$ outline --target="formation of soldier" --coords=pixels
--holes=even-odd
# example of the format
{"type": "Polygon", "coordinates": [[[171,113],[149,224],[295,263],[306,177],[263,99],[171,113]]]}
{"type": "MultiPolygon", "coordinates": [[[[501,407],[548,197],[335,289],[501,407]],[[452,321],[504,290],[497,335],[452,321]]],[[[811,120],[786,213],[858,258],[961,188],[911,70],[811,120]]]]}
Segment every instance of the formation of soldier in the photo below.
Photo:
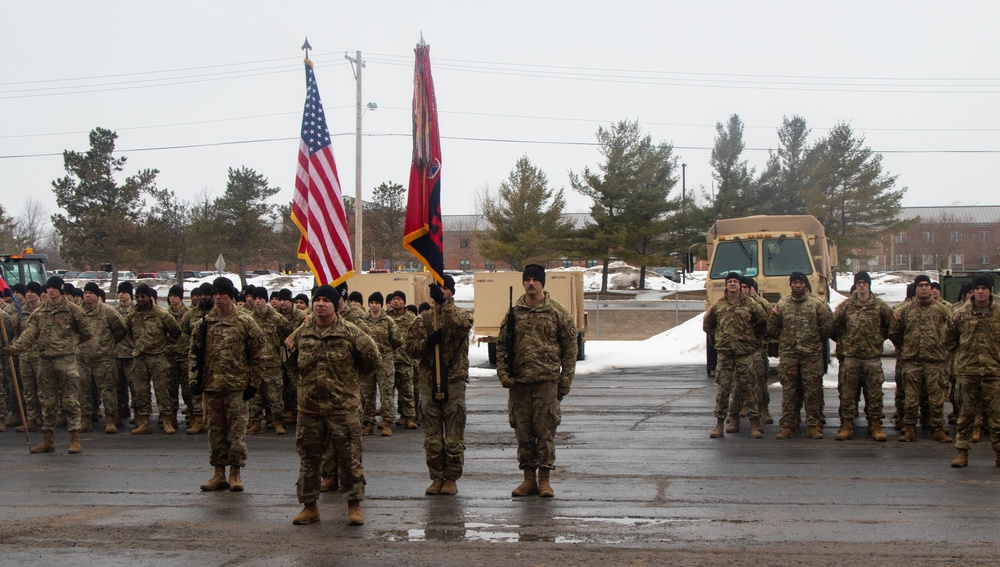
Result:
{"type": "Polygon", "coordinates": [[[978,441],[982,430],[987,429],[1000,467],[1000,308],[994,309],[994,280],[990,274],[980,273],[960,291],[960,302],[952,305],[940,298],[940,286],[921,274],[908,287],[906,300],[893,309],[871,292],[871,276],[866,272],[857,272],[850,295],[833,310],[810,292],[807,277],[798,271],[789,276],[790,293],[771,308],[762,297],[751,295],[756,282],[733,271],[726,276],[726,295],[708,309],[702,326],[719,351],[715,376],[718,387],[715,415],[718,423],[709,436],[715,438],[739,431],[740,414],[748,416],[752,438],[762,438],[760,415],[766,412],[766,385],[767,359],[759,355],[767,340],[778,340],[778,371],[782,392],[782,411],[778,439],[789,439],[801,425],[801,412],[805,409],[807,438],[822,439],[825,421],[822,390],[824,343],[829,339],[836,341],[839,363],[838,387],[840,427],[834,439],[841,441],[853,439],[858,406],[863,395],[869,436],[878,443],[888,440],[882,427],[884,370],[880,361],[886,339],[896,348],[896,429],[901,432],[898,442],[916,442],[918,422],[931,431],[932,440],[950,444],[944,409],[945,398],[951,399],[957,417],[954,467],[966,467],[972,442],[978,441]]]}

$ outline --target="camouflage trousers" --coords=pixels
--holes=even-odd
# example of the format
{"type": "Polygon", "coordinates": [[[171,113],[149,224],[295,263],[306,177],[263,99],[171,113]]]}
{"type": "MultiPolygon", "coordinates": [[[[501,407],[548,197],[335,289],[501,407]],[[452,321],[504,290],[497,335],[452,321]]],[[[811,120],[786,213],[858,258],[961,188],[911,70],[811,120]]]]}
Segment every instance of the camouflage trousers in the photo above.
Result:
{"type": "Polygon", "coordinates": [[[782,414],[779,425],[795,430],[800,423],[800,406],[805,408],[807,426],[819,428],[823,419],[822,388],[823,364],[821,354],[804,356],[781,356],[778,365],[779,377],[782,388],[782,414]]]}
{"type": "Polygon", "coordinates": [[[92,409],[98,404],[103,404],[105,417],[112,420],[118,416],[117,397],[117,383],[114,364],[111,358],[101,360],[78,363],[80,378],[79,398],[82,415],[91,415],[92,409]]]}
{"type": "Polygon", "coordinates": [[[723,419],[728,415],[738,416],[742,407],[746,407],[747,416],[752,419],[758,419],[762,396],[760,392],[760,355],[756,352],[744,355],[736,355],[726,352],[719,352],[718,356],[715,379],[718,387],[716,400],[715,415],[716,419],[723,419]]]}
{"type": "Polygon", "coordinates": [[[131,378],[133,362],[133,358],[116,358],[115,362],[117,377],[117,391],[119,416],[124,420],[130,416],[130,398],[132,403],[131,409],[134,413],[136,398],[133,389],[131,378]]]}
{"type": "Polygon", "coordinates": [[[447,382],[447,399],[442,403],[435,401],[432,384],[422,379],[420,383],[421,411],[423,422],[425,459],[431,479],[458,480],[462,475],[464,464],[464,436],[467,418],[466,399],[466,381],[460,380],[447,382]]]}
{"type": "Polygon", "coordinates": [[[322,459],[331,444],[338,448],[335,452],[337,458],[336,467],[339,471],[339,487],[348,500],[363,500],[365,481],[362,459],[363,449],[362,423],[361,414],[355,411],[344,411],[321,415],[298,412],[296,427],[296,449],[300,459],[300,469],[296,485],[298,501],[302,503],[316,502],[320,493],[322,459]]]}
{"type": "Polygon", "coordinates": [[[25,415],[28,420],[38,423],[42,423],[41,412],[41,408],[38,394],[39,390],[38,377],[40,373],[40,361],[38,358],[30,359],[20,357],[18,361],[19,372],[21,379],[22,393],[24,400],[24,405],[25,415]]]}
{"type": "Polygon", "coordinates": [[[863,389],[865,401],[865,413],[868,421],[881,421],[883,412],[883,391],[884,373],[880,357],[865,359],[850,357],[845,357],[840,366],[838,389],[839,393],[839,415],[842,422],[853,420],[857,415],[859,389],[863,389]]]}
{"type": "Polygon", "coordinates": [[[275,419],[283,419],[284,407],[284,398],[285,392],[283,374],[279,366],[262,369],[262,379],[256,395],[248,402],[249,420],[260,422],[265,417],[264,404],[266,403],[275,419]]]}
{"type": "Polygon", "coordinates": [[[239,391],[206,391],[203,395],[206,425],[208,429],[208,440],[210,452],[210,465],[215,466],[237,466],[242,467],[246,466],[248,452],[246,443],[247,415],[247,405],[243,398],[243,390],[239,391]]]}
{"type": "Polygon", "coordinates": [[[151,384],[155,395],[159,417],[161,421],[170,416],[175,416],[178,410],[178,389],[179,385],[174,383],[175,378],[165,355],[141,355],[133,358],[132,371],[132,387],[135,404],[135,417],[149,418],[152,412],[152,401],[150,389],[151,384]]]}
{"type": "MultiPolygon", "coordinates": [[[[297,406],[297,377],[294,372],[289,371],[283,365],[281,369],[283,385],[283,411],[293,417],[297,414],[296,410],[297,406]]],[[[276,417],[280,417],[274,411],[272,405],[272,412],[276,417]]]]}
{"type": "Polygon", "coordinates": [[[1000,376],[980,377],[973,377],[958,375],[956,379],[957,390],[960,401],[961,412],[957,420],[955,445],[957,449],[972,449],[972,430],[978,418],[985,415],[990,435],[992,448],[1000,455],[1000,376]]]}
{"type": "Polygon", "coordinates": [[[556,430],[561,420],[558,393],[558,380],[550,380],[536,383],[516,383],[509,388],[508,411],[510,424],[514,430],[518,444],[517,457],[520,469],[539,468],[553,469],[555,460],[555,441],[556,430]]]}
{"type": "Polygon", "coordinates": [[[905,388],[904,413],[902,422],[903,426],[916,426],[920,413],[921,397],[926,396],[928,400],[928,425],[932,428],[944,427],[943,407],[948,379],[947,365],[943,362],[923,362],[907,361],[903,373],[905,388]]]}
{"type": "Polygon", "coordinates": [[[38,378],[39,388],[38,392],[43,422],[42,431],[50,431],[54,430],[60,412],[64,415],[67,421],[67,430],[71,432],[80,430],[80,406],[78,398],[79,376],[75,355],[69,355],[58,357],[40,357],[40,370],[38,378]]]}
{"type": "Polygon", "coordinates": [[[414,397],[413,382],[413,372],[411,364],[395,364],[395,389],[398,393],[398,409],[401,416],[412,419],[416,419],[416,409],[414,397]]]}
{"type": "Polygon", "coordinates": [[[169,370],[171,374],[172,383],[177,384],[180,390],[180,394],[185,406],[184,414],[187,416],[189,423],[193,417],[202,417],[203,411],[200,396],[195,399],[190,392],[189,373],[189,362],[187,358],[179,359],[168,359],[169,370]]]}
{"type": "Polygon", "coordinates": [[[380,406],[377,413],[383,417],[383,422],[391,424],[395,420],[394,393],[395,372],[392,357],[382,357],[380,365],[375,372],[360,378],[362,400],[364,405],[364,424],[375,424],[376,409],[375,400],[377,387],[380,406]]]}

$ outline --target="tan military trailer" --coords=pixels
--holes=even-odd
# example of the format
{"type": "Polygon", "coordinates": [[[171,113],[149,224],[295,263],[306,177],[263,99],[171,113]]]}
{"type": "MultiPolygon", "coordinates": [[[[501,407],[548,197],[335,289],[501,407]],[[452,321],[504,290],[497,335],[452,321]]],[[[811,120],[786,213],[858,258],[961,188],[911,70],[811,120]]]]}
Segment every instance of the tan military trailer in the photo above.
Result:
{"type": "Polygon", "coordinates": [[[430,273],[420,272],[393,272],[391,273],[366,273],[358,274],[347,280],[347,285],[350,292],[358,291],[362,295],[364,302],[364,309],[367,310],[367,302],[369,295],[377,291],[382,293],[383,297],[397,290],[403,291],[406,295],[407,303],[417,305],[423,302],[430,302],[429,286],[433,279],[430,273]]]}
{"type": "MultiPolygon", "coordinates": [[[[834,276],[833,269],[837,262],[837,251],[835,243],[826,237],[823,225],[812,215],[760,215],[718,220],[706,233],[707,256],[709,263],[705,284],[707,294],[706,309],[725,296],[725,276],[732,271],[754,278],[758,285],[759,293],[772,305],[790,293],[789,276],[796,271],[804,273],[808,279],[811,292],[825,302],[829,301],[829,288],[834,276]]],[[[717,357],[711,340],[707,339],[707,369],[709,376],[713,376],[717,357]]],[[[777,356],[777,341],[772,341],[769,347],[769,356],[777,356]]],[[[829,342],[824,349],[825,362],[829,362],[829,342]]]]}
{"type": "MultiPolygon", "coordinates": [[[[487,343],[489,362],[496,365],[496,343],[501,325],[509,310],[511,297],[515,303],[524,292],[521,272],[477,272],[474,276],[474,292],[475,326],[473,331],[478,343],[487,343]]],[[[579,271],[546,271],[545,290],[549,292],[550,296],[566,308],[574,319],[578,332],[578,360],[584,360],[585,355],[584,351],[586,328],[586,313],[584,305],[583,273],[579,271]]]]}

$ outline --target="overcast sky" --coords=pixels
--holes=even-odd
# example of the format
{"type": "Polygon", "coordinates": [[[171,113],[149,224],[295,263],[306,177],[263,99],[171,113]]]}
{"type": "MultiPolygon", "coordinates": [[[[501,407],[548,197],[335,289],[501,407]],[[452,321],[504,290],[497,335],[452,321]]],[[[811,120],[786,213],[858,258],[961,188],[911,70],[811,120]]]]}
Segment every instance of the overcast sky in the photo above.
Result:
{"type": "Polygon", "coordinates": [[[0,61],[0,203],[17,216],[32,195],[52,213],[57,209],[50,182],[64,175],[61,151],[88,149],[88,131],[98,126],[116,130],[129,175],[144,167],[159,169],[158,184],[186,199],[223,194],[229,167],[250,166],[281,189],[274,202],[291,201],[304,92],[302,40],[309,38],[345,195],[355,195],[355,78],[345,53],[363,52],[363,103],[378,103],[363,119],[364,199],[382,182],[407,183],[411,151],[412,50],[422,34],[429,45],[443,139],[443,214],[475,213],[476,194],[503,181],[520,155],[526,155],[547,173],[551,188],[565,188],[569,212],[587,212],[590,201],[571,190],[567,174],[601,162],[594,140],[597,127],[634,119],[655,141],[673,143],[678,160],[687,164],[687,189],[712,188],[709,158],[717,124],[737,112],[745,123],[746,159],[760,171],[784,116],[802,115],[811,127],[813,141],[839,121],[849,122],[873,150],[884,152],[884,166],[907,190],[903,205],[996,204],[995,172],[1000,168],[1000,123],[995,108],[1000,88],[998,65],[1000,3],[916,1],[848,2],[604,2],[383,2],[359,2],[63,2],[18,2],[5,4],[0,45],[5,56],[0,61]]]}

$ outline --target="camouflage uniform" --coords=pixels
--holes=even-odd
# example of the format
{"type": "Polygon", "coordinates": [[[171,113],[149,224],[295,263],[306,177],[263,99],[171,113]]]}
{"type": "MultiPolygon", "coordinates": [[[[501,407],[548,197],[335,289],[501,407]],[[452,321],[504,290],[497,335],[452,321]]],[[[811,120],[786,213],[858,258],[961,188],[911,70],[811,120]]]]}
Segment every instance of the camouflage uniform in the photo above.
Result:
{"type": "Polygon", "coordinates": [[[365,380],[362,385],[362,390],[364,394],[365,416],[366,423],[373,423],[375,419],[375,388],[377,383],[380,405],[379,412],[382,416],[383,424],[391,424],[395,421],[394,392],[395,370],[393,355],[394,351],[403,346],[403,338],[394,320],[383,311],[378,318],[374,318],[370,315],[365,319],[371,331],[370,336],[376,343],[381,354],[381,364],[374,376],[375,380],[365,380]]]}
{"type": "MultiPolygon", "coordinates": [[[[509,353],[503,340],[497,341],[497,372],[499,379],[512,379],[514,383],[509,389],[508,411],[510,424],[514,430],[518,445],[517,458],[521,469],[553,469],[555,460],[555,433],[560,421],[560,399],[569,392],[574,375],[577,355],[577,330],[573,319],[565,308],[544,291],[544,299],[534,307],[528,307],[523,294],[514,305],[515,327],[515,339],[514,352],[509,353]],[[507,373],[507,356],[514,356],[513,375],[507,373]]],[[[508,333],[506,316],[497,335],[502,339],[508,333]]]]}
{"type": "Polygon", "coordinates": [[[359,374],[372,372],[380,363],[379,351],[374,341],[359,328],[338,316],[330,326],[322,327],[313,318],[297,328],[288,338],[292,350],[291,359],[297,367],[298,394],[297,407],[296,448],[300,458],[300,469],[296,487],[299,503],[315,503],[320,495],[321,462],[331,443],[338,446],[337,457],[341,490],[349,500],[358,501],[363,500],[365,480],[362,460],[363,446],[359,374]]]}
{"type": "MultiPolygon", "coordinates": [[[[0,421],[4,420],[9,406],[9,401],[13,401],[16,394],[12,386],[16,376],[12,374],[9,362],[12,358],[5,357],[2,363],[3,369],[3,383],[0,387],[0,408],[3,408],[4,414],[0,419],[0,421]],[[11,396],[8,400],[8,392],[11,396]]],[[[16,316],[16,309],[13,317],[9,314],[7,308],[2,311],[2,320],[6,334],[7,344],[13,342],[18,337],[18,326],[16,316]]],[[[14,410],[16,416],[19,412],[15,403],[14,410]]]]}
{"type": "MultiPolygon", "coordinates": [[[[401,417],[405,419],[416,420],[416,412],[413,385],[413,368],[411,360],[404,345],[394,351],[393,355],[394,363],[395,389],[398,393],[398,403],[401,417]]],[[[415,319],[416,315],[404,309],[401,314],[396,314],[391,310],[387,313],[392,317],[398,327],[400,336],[405,339],[408,334],[409,329],[415,319]]]]}
{"type": "Polygon", "coordinates": [[[167,346],[166,353],[171,384],[171,392],[175,395],[178,388],[180,389],[180,395],[185,407],[184,413],[187,421],[190,425],[192,418],[192,407],[193,403],[187,378],[187,371],[188,355],[190,348],[190,339],[189,328],[185,328],[182,321],[187,313],[193,309],[182,305],[175,307],[171,305],[166,309],[177,322],[181,332],[176,341],[167,346]]]}
{"type": "Polygon", "coordinates": [[[137,307],[128,314],[125,321],[129,336],[133,342],[132,388],[135,399],[137,424],[140,419],[148,419],[152,411],[152,401],[150,395],[150,385],[152,385],[156,399],[159,418],[161,424],[169,419],[173,426],[178,409],[178,384],[173,382],[173,377],[166,355],[168,347],[179,339],[181,331],[176,319],[164,308],[154,304],[148,310],[141,310],[137,307]]]}
{"type": "Polygon", "coordinates": [[[906,364],[902,372],[905,386],[904,414],[902,422],[903,427],[915,427],[919,416],[921,394],[925,392],[929,400],[929,411],[928,424],[932,429],[944,428],[943,406],[945,393],[948,383],[947,361],[948,353],[943,342],[950,315],[948,308],[931,298],[922,300],[915,298],[899,306],[891,322],[889,336],[897,349],[897,358],[906,364]]]}
{"type": "Polygon", "coordinates": [[[93,308],[83,307],[84,313],[93,335],[89,341],[80,344],[77,357],[80,374],[80,398],[81,412],[86,412],[87,416],[97,402],[103,403],[105,419],[112,423],[118,416],[118,408],[117,383],[113,359],[116,342],[122,340],[128,332],[124,323],[114,308],[100,301],[93,308]],[[96,392],[90,387],[93,383],[98,388],[96,392]]]}
{"type": "Polygon", "coordinates": [[[800,300],[791,295],[782,298],[768,316],[768,334],[779,341],[779,376],[782,387],[782,416],[780,420],[781,427],[793,430],[797,429],[800,420],[799,403],[804,405],[808,427],[821,428],[823,416],[822,406],[823,344],[832,334],[832,313],[828,305],[807,291],[800,300]]]}
{"type": "MultiPolygon", "coordinates": [[[[367,314],[363,309],[346,300],[342,305],[347,305],[338,314],[338,318],[351,323],[357,327],[370,337],[372,332],[366,321],[367,314]]],[[[322,477],[334,479],[338,476],[338,464],[341,458],[342,447],[330,440],[322,459],[322,477]]],[[[373,368],[368,370],[360,369],[359,391],[367,376],[375,374],[379,366],[377,365],[373,368]]],[[[364,422],[363,392],[361,392],[362,402],[358,406],[359,421],[364,422]]]]}
{"type": "Polygon", "coordinates": [[[293,329],[288,319],[282,316],[274,309],[268,305],[264,315],[260,315],[255,308],[251,313],[264,335],[267,343],[265,363],[261,371],[261,387],[249,404],[249,420],[259,422],[264,419],[264,401],[266,400],[275,419],[281,420],[285,409],[284,402],[284,388],[282,372],[282,355],[284,351],[284,341],[291,333],[293,329]]]}
{"type": "Polygon", "coordinates": [[[703,330],[714,339],[718,359],[715,379],[718,385],[715,412],[716,419],[725,419],[728,415],[738,420],[741,407],[746,404],[748,419],[758,420],[762,399],[760,379],[760,343],[766,332],[768,314],[758,302],[741,292],[736,302],[724,296],[710,308],[703,320],[703,330]],[[730,394],[735,397],[730,405],[730,394]],[[734,387],[739,392],[733,392],[734,387]]]}
{"type": "MultiPolygon", "coordinates": [[[[283,405],[285,409],[286,423],[293,423],[295,420],[295,413],[292,409],[296,407],[297,399],[296,389],[297,385],[297,380],[293,371],[283,364],[282,369],[283,392],[284,394],[283,405]]],[[[290,324],[293,330],[299,327],[305,320],[306,315],[302,311],[297,309],[293,306],[288,313],[276,309],[290,324]]]]}
{"type": "Polygon", "coordinates": [[[446,388],[446,399],[442,401],[435,398],[437,379],[435,369],[435,348],[427,348],[426,339],[433,330],[433,310],[425,312],[414,320],[409,329],[406,340],[406,349],[411,358],[418,363],[420,382],[421,415],[423,420],[425,459],[431,480],[458,480],[462,475],[464,464],[464,435],[466,423],[466,400],[465,396],[469,365],[468,354],[468,339],[473,323],[472,313],[455,305],[452,300],[437,306],[439,326],[442,333],[442,340],[440,344],[441,376],[442,386],[446,388]]]}
{"type": "MultiPolygon", "coordinates": [[[[117,376],[117,385],[118,407],[120,421],[126,420],[130,417],[129,402],[131,398],[133,413],[135,410],[136,398],[132,388],[132,381],[133,351],[134,345],[131,337],[128,335],[117,344],[115,351],[115,364],[117,376]]],[[[116,308],[121,318],[125,320],[130,312],[134,309],[134,302],[127,307],[119,304],[116,308]]]]}
{"type": "MultiPolygon", "coordinates": [[[[39,391],[40,359],[37,349],[30,349],[17,356],[18,371],[23,389],[22,393],[24,400],[25,417],[36,424],[42,423],[40,401],[38,395],[39,391]]],[[[18,324],[18,336],[26,330],[27,324],[32,313],[41,307],[42,303],[32,309],[26,302],[22,307],[22,316],[18,324]]]]}
{"type": "MultiPolygon", "coordinates": [[[[757,368],[757,377],[758,385],[761,396],[759,410],[762,417],[768,420],[767,423],[771,423],[771,417],[769,411],[770,398],[768,386],[769,374],[769,368],[768,347],[770,342],[765,329],[765,332],[760,341],[759,356],[759,362],[757,368]]],[[[755,300],[764,310],[766,314],[770,312],[772,305],[759,294],[752,294],[751,298],[755,300]]]]}
{"type": "Polygon", "coordinates": [[[265,340],[264,335],[251,316],[234,304],[230,313],[224,316],[218,313],[218,307],[212,308],[204,319],[198,318],[192,333],[191,349],[188,368],[194,367],[197,357],[195,349],[203,346],[205,354],[202,375],[204,406],[210,452],[210,464],[216,467],[233,466],[244,467],[247,459],[246,435],[247,421],[247,403],[243,400],[245,390],[249,387],[258,388],[260,371],[265,362],[265,340]],[[199,345],[199,325],[207,325],[206,345],[199,345]]]}
{"type": "Polygon", "coordinates": [[[188,358],[194,330],[202,317],[202,309],[198,306],[192,306],[180,317],[179,324],[181,331],[181,336],[178,340],[178,344],[184,343],[185,347],[185,358],[183,362],[183,368],[179,368],[180,362],[175,363],[180,373],[183,391],[189,396],[185,401],[191,422],[198,422],[204,415],[203,396],[190,393],[189,373],[190,365],[188,358]]]}
{"type": "Polygon", "coordinates": [[[997,462],[1000,466],[1000,309],[996,305],[997,296],[991,296],[990,305],[984,310],[975,309],[973,301],[966,302],[952,313],[945,335],[945,348],[954,353],[954,365],[961,411],[956,428],[956,449],[971,449],[972,429],[978,416],[985,414],[990,434],[992,447],[997,454],[997,462]]]}
{"type": "Polygon", "coordinates": [[[80,404],[77,396],[79,376],[76,360],[77,344],[91,340],[92,334],[82,309],[63,297],[58,306],[46,301],[36,309],[28,320],[23,333],[10,347],[15,355],[34,350],[39,351],[38,393],[43,421],[42,430],[49,432],[54,430],[60,409],[66,419],[68,431],[73,432],[80,430],[80,404]]]}
{"type": "Polygon", "coordinates": [[[833,321],[833,336],[837,343],[837,354],[845,356],[841,364],[843,371],[838,389],[840,397],[839,415],[842,422],[854,420],[857,413],[857,398],[859,387],[863,387],[866,402],[865,413],[869,422],[881,421],[883,410],[883,391],[884,373],[881,362],[884,341],[888,338],[889,327],[893,316],[891,308],[882,300],[872,295],[864,302],[860,301],[856,291],[836,308],[833,321]]]}

